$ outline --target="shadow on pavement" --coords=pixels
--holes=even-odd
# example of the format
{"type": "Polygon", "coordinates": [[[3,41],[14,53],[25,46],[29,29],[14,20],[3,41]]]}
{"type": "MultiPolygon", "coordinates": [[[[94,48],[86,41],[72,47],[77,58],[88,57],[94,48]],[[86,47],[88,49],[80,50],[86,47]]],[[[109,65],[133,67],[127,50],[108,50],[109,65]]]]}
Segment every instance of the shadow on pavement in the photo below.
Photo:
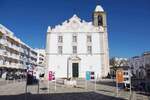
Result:
{"type": "Polygon", "coordinates": [[[116,87],[116,82],[112,81],[99,81],[95,83],[105,85],[116,87]]]}
{"type": "Polygon", "coordinates": [[[144,92],[137,92],[137,94],[146,95],[144,96],[149,96],[150,98],[150,93],[144,92]]]}
{"type": "Polygon", "coordinates": [[[48,90],[48,88],[46,87],[44,87],[39,89],[43,90],[48,90]]]}
{"type": "Polygon", "coordinates": [[[8,95],[0,96],[0,100],[125,100],[126,99],[118,98],[114,97],[101,94],[93,92],[82,92],[78,93],[62,93],[46,94],[32,94],[30,93],[26,94],[26,96],[28,98],[25,99],[25,94],[15,95],[8,95]]]}
{"type": "Polygon", "coordinates": [[[99,91],[100,91],[112,93],[112,91],[105,90],[101,89],[96,90],[99,91]]]}

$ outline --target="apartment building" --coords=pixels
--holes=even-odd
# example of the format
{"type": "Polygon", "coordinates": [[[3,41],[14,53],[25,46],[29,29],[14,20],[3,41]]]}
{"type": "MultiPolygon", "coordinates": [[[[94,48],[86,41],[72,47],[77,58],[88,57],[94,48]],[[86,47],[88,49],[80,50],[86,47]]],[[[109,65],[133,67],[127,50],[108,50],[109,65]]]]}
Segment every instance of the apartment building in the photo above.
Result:
{"type": "Polygon", "coordinates": [[[4,26],[0,24],[0,77],[4,72],[9,71],[16,71],[21,70],[19,71],[24,71],[28,68],[32,69],[33,68],[37,66],[37,52],[33,49],[18,38],[14,35],[14,33],[4,26]]]}
{"type": "Polygon", "coordinates": [[[142,56],[135,56],[129,59],[129,65],[131,69],[132,74],[135,76],[137,77],[135,78],[142,78],[143,79],[145,75],[145,72],[141,71],[144,67],[143,63],[144,65],[143,58],[142,56]]]}
{"type": "Polygon", "coordinates": [[[144,53],[140,56],[135,56],[129,59],[129,65],[131,68],[132,74],[136,76],[136,78],[141,79],[145,79],[146,75],[146,73],[149,67],[147,66],[150,66],[150,53],[146,52],[144,53]]]}
{"type": "Polygon", "coordinates": [[[37,53],[37,62],[38,66],[45,67],[45,49],[35,49],[35,50],[37,53]]]}
{"type": "Polygon", "coordinates": [[[130,64],[132,74],[136,77],[136,79],[140,80],[141,81],[136,83],[142,83],[143,84],[144,82],[146,91],[149,91],[150,93],[150,51],[146,51],[148,52],[145,52],[139,56],[136,56],[129,59],[129,66],[130,64]]]}
{"type": "MultiPolygon", "coordinates": [[[[37,66],[36,69],[34,70],[35,71],[35,74],[38,74],[38,76],[40,76],[42,75],[45,74],[45,70],[46,70],[46,65],[45,65],[46,63],[45,63],[45,49],[35,49],[36,52],[37,52],[37,66]]],[[[37,76],[37,75],[36,75],[37,76]]],[[[44,77],[44,76],[43,77],[44,77]]]]}

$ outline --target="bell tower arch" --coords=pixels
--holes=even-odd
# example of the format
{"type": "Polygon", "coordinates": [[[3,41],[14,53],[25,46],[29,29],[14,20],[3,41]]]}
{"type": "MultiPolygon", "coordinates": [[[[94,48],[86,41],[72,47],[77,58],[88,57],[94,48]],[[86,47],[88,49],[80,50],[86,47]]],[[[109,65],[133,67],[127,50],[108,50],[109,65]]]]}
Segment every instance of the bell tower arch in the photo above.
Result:
{"type": "Polygon", "coordinates": [[[94,12],[93,13],[93,25],[97,27],[99,26],[106,27],[106,14],[103,9],[100,5],[97,5],[94,12]]]}

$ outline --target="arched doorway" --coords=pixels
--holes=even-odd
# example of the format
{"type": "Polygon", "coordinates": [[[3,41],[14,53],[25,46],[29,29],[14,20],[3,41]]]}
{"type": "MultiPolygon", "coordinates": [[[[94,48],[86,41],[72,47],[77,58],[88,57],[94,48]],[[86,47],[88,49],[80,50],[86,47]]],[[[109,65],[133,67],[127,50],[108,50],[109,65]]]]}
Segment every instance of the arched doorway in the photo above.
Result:
{"type": "Polygon", "coordinates": [[[80,63],[81,59],[77,56],[71,56],[73,57],[69,57],[68,60],[67,74],[68,79],[69,77],[74,78],[78,78],[80,74],[80,63]]]}

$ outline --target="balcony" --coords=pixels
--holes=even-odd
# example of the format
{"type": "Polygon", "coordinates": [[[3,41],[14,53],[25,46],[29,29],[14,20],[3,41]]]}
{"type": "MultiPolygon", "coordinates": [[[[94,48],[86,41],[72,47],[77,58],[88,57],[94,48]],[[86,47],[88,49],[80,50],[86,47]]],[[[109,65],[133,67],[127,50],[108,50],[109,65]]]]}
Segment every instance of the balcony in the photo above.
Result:
{"type": "Polygon", "coordinates": [[[8,65],[10,69],[11,68],[18,68],[16,69],[20,68],[20,64],[16,63],[12,63],[8,65]]]}
{"type": "Polygon", "coordinates": [[[10,45],[9,43],[9,48],[15,49],[14,50],[19,52],[19,47],[14,45],[10,45]]]}
{"type": "Polygon", "coordinates": [[[29,62],[33,64],[37,64],[38,63],[34,60],[30,58],[29,61],[29,62]]]}
{"type": "Polygon", "coordinates": [[[17,51],[21,50],[19,49],[21,48],[15,45],[12,45],[11,43],[7,41],[6,45],[7,43],[7,47],[8,47],[17,51]]]}
{"type": "Polygon", "coordinates": [[[15,54],[11,54],[13,55],[8,56],[14,59],[20,60],[20,56],[15,54]]]}
{"type": "Polygon", "coordinates": [[[30,56],[33,58],[37,58],[37,55],[34,53],[30,52],[30,56]]]}
{"type": "Polygon", "coordinates": [[[20,47],[19,51],[22,53],[24,53],[24,49],[20,47]]]}
{"type": "Polygon", "coordinates": [[[2,55],[4,55],[4,50],[0,50],[0,55],[4,56],[2,55]]]}
{"type": "Polygon", "coordinates": [[[11,52],[5,51],[0,50],[0,55],[5,57],[15,59],[20,60],[20,55],[14,54],[9,53],[11,52]]]}
{"type": "Polygon", "coordinates": [[[7,39],[1,38],[0,41],[1,44],[6,44],[8,42],[7,39]]]}

